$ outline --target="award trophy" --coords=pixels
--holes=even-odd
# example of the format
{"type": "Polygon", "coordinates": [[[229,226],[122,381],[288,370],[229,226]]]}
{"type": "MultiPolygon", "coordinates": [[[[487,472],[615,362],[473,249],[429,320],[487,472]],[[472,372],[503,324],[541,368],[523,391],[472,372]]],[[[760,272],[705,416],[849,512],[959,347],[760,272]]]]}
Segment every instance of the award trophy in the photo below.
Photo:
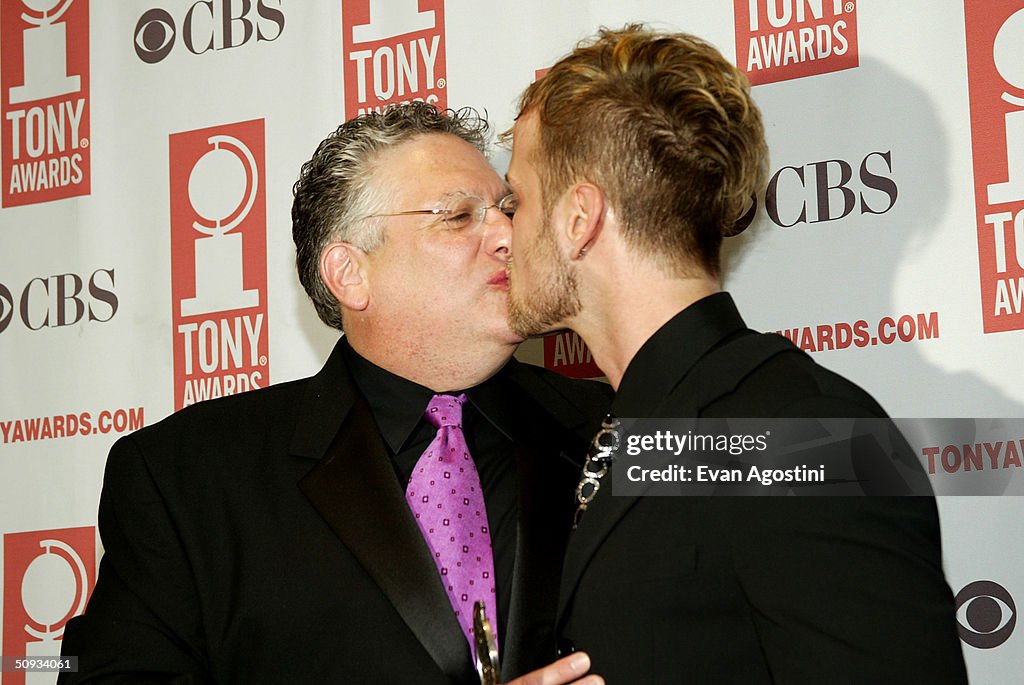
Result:
{"type": "MultiPolygon", "coordinates": [[[[26,623],[22,628],[33,638],[25,642],[25,659],[51,660],[59,655],[65,625],[69,619],[82,613],[86,605],[88,594],[88,576],[84,562],[74,548],[61,540],[47,539],[39,542],[42,552],[28,565],[22,578],[21,597],[24,609],[30,622],[39,627],[26,623]]],[[[30,671],[25,673],[23,682],[27,685],[48,685],[54,682],[54,672],[30,671]]]]}
{"type": "Polygon", "coordinates": [[[190,173],[188,184],[189,201],[197,215],[208,222],[194,221],[192,227],[206,236],[195,239],[195,297],[183,299],[180,304],[182,317],[248,308],[259,306],[259,290],[243,288],[243,236],[238,232],[231,232],[242,223],[254,205],[259,181],[256,161],[251,151],[242,141],[228,135],[215,135],[207,139],[212,148],[196,161],[190,173]]]}
{"type": "Polygon", "coordinates": [[[476,656],[475,661],[476,669],[482,685],[498,685],[500,672],[497,648],[492,628],[485,612],[485,605],[483,601],[475,601],[474,608],[473,633],[476,656]]]}
{"type": "Polygon", "coordinates": [[[38,17],[22,13],[21,19],[32,26],[24,31],[24,84],[10,88],[10,104],[29,102],[77,92],[81,89],[80,76],[67,74],[67,44],[66,25],[57,22],[74,1],[67,0],[64,5],[54,11],[60,0],[21,0],[27,7],[42,15],[38,17]]]}

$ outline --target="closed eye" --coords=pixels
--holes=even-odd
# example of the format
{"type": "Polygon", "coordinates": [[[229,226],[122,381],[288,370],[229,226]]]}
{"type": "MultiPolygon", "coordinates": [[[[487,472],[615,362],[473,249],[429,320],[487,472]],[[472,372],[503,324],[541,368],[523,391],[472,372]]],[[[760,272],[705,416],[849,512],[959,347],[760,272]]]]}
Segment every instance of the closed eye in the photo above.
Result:
{"type": "Polygon", "coordinates": [[[473,212],[461,209],[447,211],[443,217],[443,221],[448,228],[455,229],[462,229],[467,227],[474,222],[475,216],[473,212]]]}

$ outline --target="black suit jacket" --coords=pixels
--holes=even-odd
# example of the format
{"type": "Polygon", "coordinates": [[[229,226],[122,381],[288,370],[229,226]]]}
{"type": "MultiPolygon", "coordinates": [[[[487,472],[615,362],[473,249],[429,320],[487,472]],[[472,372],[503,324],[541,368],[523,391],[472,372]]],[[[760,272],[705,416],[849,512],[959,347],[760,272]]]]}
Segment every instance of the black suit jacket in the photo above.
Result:
{"type": "MultiPolygon", "coordinates": [[[[105,550],[96,587],[85,614],[68,623],[62,652],[79,656],[79,673],[63,675],[60,682],[297,683],[477,683],[470,654],[425,543],[412,517],[368,405],[351,379],[338,346],[318,376],[195,405],[117,442],[108,459],[98,517],[105,550]]],[[[577,471],[565,454],[583,450],[595,416],[607,407],[609,390],[600,384],[575,382],[514,361],[499,374],[507,404],[488,413],[508,419],[499,428],[514,440],[520,493],[517,549],[502,657],[505,679],[551,661],[558,577],[571,515],[570,491],[577,471]]]]}
{"type": "MultiPolygon", "coordinates": [[[[942,684],[967,682],[951,596],[942,568],[937,514],[933,497],[622,497],[603,487],[569,540],[559,606],[559,633],[566,644],[591,653],[594,671],[605,676],[610,685],[637,683],[833,685],[942,684]]],[[[882,408],[862,389],[819,366],[793,346],[747,330],[727,293],[721,293],[696,303],[667,324],[644,345],[626,371],[612,410],[621,417],[885,417],[882,408]],[[715,350],[739,339],[754,354],[773,348],[749,369],[715,350]]]]}

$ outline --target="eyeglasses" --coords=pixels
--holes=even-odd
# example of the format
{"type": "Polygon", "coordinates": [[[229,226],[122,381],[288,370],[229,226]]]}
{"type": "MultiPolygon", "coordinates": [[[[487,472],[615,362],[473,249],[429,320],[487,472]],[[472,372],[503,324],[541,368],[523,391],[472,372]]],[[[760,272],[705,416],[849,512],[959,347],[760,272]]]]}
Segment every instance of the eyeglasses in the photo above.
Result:
{"type": "Polygon", "coordinates": [[[457,199],[449,206],[441,208],[416,210],[370,215],[363,218],[373,218],[408,215],[434,215],[450,229],[457,230],[473,229],[483,222],[488,210],[492,208],[496,208],[511,220],[518,208],[519,199],[513,192],[502,197],[496,204],[487,204],[483,199],[473,196],[465,196],[457,199]]]}

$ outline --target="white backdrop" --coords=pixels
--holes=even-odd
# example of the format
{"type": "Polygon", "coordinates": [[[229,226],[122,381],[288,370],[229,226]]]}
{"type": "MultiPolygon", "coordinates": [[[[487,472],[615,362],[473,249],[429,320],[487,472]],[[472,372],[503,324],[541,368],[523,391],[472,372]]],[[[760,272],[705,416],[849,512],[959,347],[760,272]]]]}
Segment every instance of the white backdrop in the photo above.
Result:
{"type": "MultiPolygon", "coordinates": [[[[510,127],[518,93],[542,70],[599,26],[636,21],[701,35],[749,72],[768,128],[773,182],[751,227],[727,245],[727,283],[752,327],[787,333],[819,361],[867,387],[894,417],[1024,417],[1024,49],[1024,3],[1020,0],[858,0],[657,0],[479,3],[462,0],[144,0],[0,0],[1,183],[0,233],[0,510],[3,655],[56,654],[63,623],[85,603],[102,550],[93,527],[106,452],[119,434],[162,419],[185,401],[309,375],[319,369],[336,336],[319,322],[294,276],[290,223],[291,184],[320,139],[360,109],[416,97],[454,107],[470,105],[487,112],[498,132],[510,127]]],[[[959,457],[972,438],[952,422],[948,434],[933,436],[941,455],[932,478],[941,492],[980,484],[987,497],[940,496],[947,575],[962,606],[958,614],[971,680],[983,684],[1017,683],[1024,668],[1024,633],[1016,629],[1016,603],[1024,599],[1024,500],[1000,494],[1022,469],[1006,449],[980,469],[959,457]]],[[[519,356],[573,375],[595,374],[577,340],[562,336],[524,344],[519,356]]],[[[992,423],[995,441],[1024,443],[992,423]]],[[[494,162],[503,173],[509,154],[496,148],[494,162]]],[[[3,673],[3,684],[27,682],[22,674],[3,673]]],[[[26,680],[52,683],[52,673],[26,680]]]]}

